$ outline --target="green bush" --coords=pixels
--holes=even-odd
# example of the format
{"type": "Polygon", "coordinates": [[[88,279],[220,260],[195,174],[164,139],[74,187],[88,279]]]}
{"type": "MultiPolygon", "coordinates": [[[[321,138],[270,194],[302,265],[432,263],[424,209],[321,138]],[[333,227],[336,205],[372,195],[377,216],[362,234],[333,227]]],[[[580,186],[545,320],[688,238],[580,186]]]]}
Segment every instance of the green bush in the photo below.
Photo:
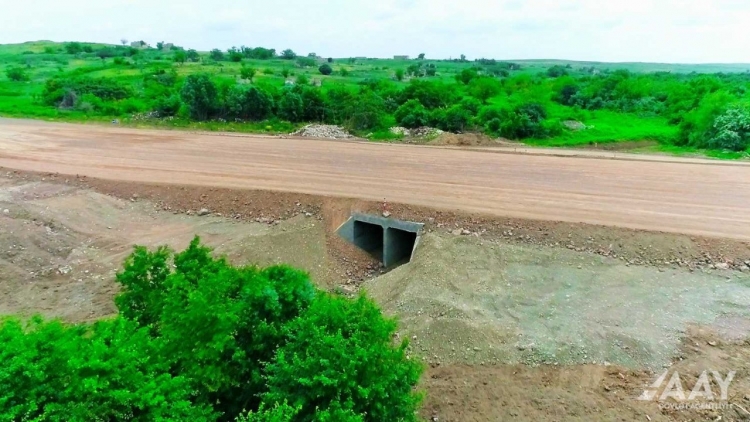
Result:
{"type": "Polygon", "coordinates": [[[27,325],[11,318],[0,325],[0,420],[113,420],[157,421],[174,420],[207,421],[309,421],[332,422],[353,421],[413,421],[421,398],[414,390],[423,368],[406,357],[407,342],[392,344],[397,323],[384,317],[372,301],[362,297],[354,301],[315,290],[307,274],[282,265],[264,269],[232,266],[223,258],[214,258],[196,237],[185,251],[176,254],[164,247],[152,251],[137,246],[116,277],[123,289],[115,300],[121,316],[91,325],[70,325],[33,319],[27,325]]]}
{"type": "Polygon", "coordinates": [[[333,71],[332,67],[328,64],[324,64],[319,67],[319,72],[324,75],[330,75],[334,72],[333,71]]]}
{"type": "Polygon", "coordinates": [[[218,95],[217,88],[215,84],[207,74],[193,74],[188,76],[180,92],[181,99],[188,107],[191,118],[198,120],[207,120],[216,108],[218,95]]]}
{"type": "Polygon", "coordinates": [[[8,67],[5,73],[9,80],[18,82],[23,81],[27,81],[30,79],[28,75],[24,69],[20,67],[8,67]]]}
{"type": "Polygon", "coordinates": [[[193,403],[191,383],[183,376],[171,374],[169,365],[161,357],[160,345],[152,340],[148,332],[123,319],[100,322],[91,326],[67,326],[57,322],[45,322],[37,317],[25,324],[13,319],[0,323],[0,400],[0,419],[12,421],[31,420],[69,421],[104,420],[120,421],[125,420],[150,421],[173,420],[214,421],[217,415],[209,405],[193,403]]]}
{"type": "Polygon", "coordinates": [[[385,319],[372,301],[362,296],[354,302],[345,298],[321,295],[300,318],[291,323],[288,340],[278,351],[275,359],[268,367],[269,392],[263,396],[264,403],[281,403],[286,401],[295,408],[299,409],[296,420],[313,420],[318,412],[334,411],[350,420],[358,416],[364,421],[417,421],[416,413],[421,397],[412,391],[422,372],[421,365],[406,358],[407,342],[403,342],[397,347],[393,347],[392,340],[397,326],[394,320],[385,319]]]}
{"type": "Polygon", "coordinates": [[[303,121],[303,117],[305,112],[302,97],[294,90],[290,89],[286,89],[282,94],[278,104],[278,116],[293,123],[303,121]]]}
{"type": "Polygon", "coordinates": [[[91,94],[103,100],[120,100],[128,98],[133,95],[133,91],[128,87],[113,79],[102,78],[96,79],[81,76],[70,78],[63,77],[48,79],[42,93],[42,98],[45,104],[52,105],[59,105],[63,98],[66,92],[73,92],[77,97],[86,94],[91,94]]]}
{"type": "Polygon", "coordinates": [[[750,111],[748,108],[734,107],[729,109],[715,119],[710,137],[706,143],[708,148],[736,151],[742,151],[747,150],[750,145],[750,111]]]}
{"type": "Polygon", "coordinates": [[[430,120],[430,115],[427,109],[416,99],[412,99],[403,104],[395,111],[394,116],[398,124],[407,128],[416,128],[428,125],[430,120]]]}

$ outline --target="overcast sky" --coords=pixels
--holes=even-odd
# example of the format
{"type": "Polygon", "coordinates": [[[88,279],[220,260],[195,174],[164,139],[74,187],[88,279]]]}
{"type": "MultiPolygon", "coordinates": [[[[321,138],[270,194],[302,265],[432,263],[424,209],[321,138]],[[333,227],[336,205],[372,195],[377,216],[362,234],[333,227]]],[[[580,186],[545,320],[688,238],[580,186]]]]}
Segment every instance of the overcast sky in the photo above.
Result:
{"type": "Polygon", "coordinates": [[[13,43],[33,40],[118,42],[122,39],[147,41],[152,44],[162,40],[200,50],[245,45],[282,49],[291,48],[299,54],[315,52],[323,56],[343,57],[356,56],[387,57],[397,54],[426,54],[428,58],[447,58],[465,54],[470,58],[524,59],[543,58],[607,61],[636,61],[694,63],[717,62],[750,62],[750,0],[304,0],[0,0],[0,43],[13,43]]]}

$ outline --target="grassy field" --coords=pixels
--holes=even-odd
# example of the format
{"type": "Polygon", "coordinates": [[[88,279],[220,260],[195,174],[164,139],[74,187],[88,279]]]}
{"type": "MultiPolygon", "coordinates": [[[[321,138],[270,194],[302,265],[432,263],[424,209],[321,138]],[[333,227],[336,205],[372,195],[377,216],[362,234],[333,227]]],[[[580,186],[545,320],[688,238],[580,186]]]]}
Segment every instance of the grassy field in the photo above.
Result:
{"type": "MultiPolygon", "coordinates": [[[[146,48],[131,57],[101,59],[96,52],[101,49],[124,48],[102,44],[89,44],[90,51],[67,55],[64,44],[46,41],[0,45],[0,115],[77,122],[104,122],[117,118],[124,124],[133,126],[247,132],[286,133],[301,125],[276,119],[258,122],[192,121],[183,115],[168,119],[144,119],[141,114],[150,110],[144,79],[158,71],[173,72],[179,82],[191,74],[209,74],[218,85],[230,86],[249,83],[241,79],[241,68],[250,67],[256,70],[252,84],[280,87],[303,76],[325,93],[330,89],[343,86],[356,90],[365,81],[388,80],[397,90],[409,86],[410,78],[397,79],[396,73],[418,63],[422,66],[434,66],[436,75],[419,79],[455,84],[457,74],[477,63],[443,60],[403,60],[368,58],[334,58],[330,64],[333,69],[332,75],[322,75],[317,67],[328,62],[327,58],[316,58],[312,66],[301,67],[296,61],[277,58],[266,60],[244,59],[240,62],[212,60],[207,52],[199,52],[201,61],[180,63],[174,62],[174,52],[146,48]],[[77,108],[65,109],[44,104],[41,99],[45,83],[56,76],[66,76],[111,79],[132,89],[140,99],[126,100],[125,113],[93,113],[77,108]],[[5,76],[6,71],[13,68],[22,68],[28,80],[14,81],[5,76]]],[[[593,69],[624,69],[638,73],[646,72],[703,73],[726,72],[743,73],[750,72],[750,64],[716,64],[694,65],[680,64],[579,62],[556,60],[519,60],[520,69],[513,69],[511,86],[503,81],[503,94],[488,99],[486,105],[499,107],[512,106],[532,101],[546,105],[549,119],[581,121],[586,125],[586,130],[576,131],[565,130],[560,134],[540,139],[528,138],[523,141],[534,146],[569,147],[617,142],[656,141],[663,145],[660,151],[671,153],[698,154],[701,150],[670,145],[678,133],[678,128],[665,118],[647,113],[633,113],[605,110],[588,110],[564,106],[553,101],[552,92],[558,89],[556,79],[543,79],[551,66],[563,67],[573,74],[590,75],[593,69]]],[[[373,140],[390,140],[394,138],[386,129],[367,131],[373,140]]],[[[709,154],[721,158],[744,158],[748,153],[716,153],[709,154]]],[[[385,119],[395,125],[392,116],[385,119]]]]}

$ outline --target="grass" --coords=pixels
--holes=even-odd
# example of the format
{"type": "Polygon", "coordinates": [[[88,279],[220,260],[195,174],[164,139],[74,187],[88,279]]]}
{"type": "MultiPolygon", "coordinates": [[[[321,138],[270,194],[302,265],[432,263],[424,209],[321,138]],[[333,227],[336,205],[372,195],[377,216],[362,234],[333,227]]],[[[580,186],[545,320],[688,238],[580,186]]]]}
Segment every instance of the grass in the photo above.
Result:
{"type": "Polygon", "coordinates": [[[556,147],[570,147],[617,142],[650,141],[656,141],[662,143],[671,141],[677,136],[678,128],[668,124],[667,120],[659,117],[642,117],[633,114],[619,113],[603,110],[588,113],[589,117],[585,119],[587,129],[580,131],[570,131],[554,137],[545,139],[529,139],[524,142],[534,145],[556,147]]]}
{"type": "MultiPolygon", "coordinates": [[[[323,91],[336,84],[353,88],[366,79],[388,79],[398,86],[405,86],[409,80],[395,81],[395,71],[415,64],[415,60],[402,60],[367,58],[352,61],[346,58],[333,60],[334,74],[326,76],[320,74],[317,67],[328,60],[318,60],[315,66],[301,68],[296,66],[296,61],[279,59],[263,60],[245,60],[241,63],[211,61],[202,53],[204,60],[198,63],[174,64],[171,59],[171,53],[143,49],[139,59],[127,58],[125,64],[115,64],[113,59],[100,60],[94,53],[85,53],[74,56],[64,53],[63,44],[49,41],[37,41],[28,43],[0,45],[0,116],[31,118],[82,123],[89,122],[106,122],[116,118],[125,126],[253,133],[288,133],[300,126],[279,121],[238,123],[218,121],[208,122],[192,122],[186,119],[140,119],[131,114],[107,115],[71,110],[62,110],[42,104],[39,99],[46,80],[59,74],[79,74],[94,78],[111,78],[129,86],[136,92],[143,92],[143,77],[159,68],[175,71],[180,79],[194,73],[211,73],[215,78],[232,83],[239,81],[240,69],[245,66],[257,69],[253,83],[280,86],[286,82],[282,72],[286,69],[291,73],[290,80],[304,74],[312,81],[321,81],[323,91]],[[20,82],[9,81],[5,76],[5,69],[21,65],[26,71],[31,80],[20,82]],[[341,69],[346,69],[348,76],[342,76],[341,69]]],[[[663,145],[675,139],[678,129],[661,118],[606,111],[579,111],[550,102],[548,87],[532,85],[508,97],[491,98],[489,103],[497,105],[533,101],[545,103],[549,110],[550,118],[562,120],[570,119],[583,121],[590,128],[577,132],[569,131],[549,139],[528,139],[523,142],[531,145],[555,147],[571,147],[618,142],[656,141],[660,143],[659,152],[683,155],[706,155],[724,159],[745,158],[747,153],[706,151],[663,145]]],[[[616,67],[638,72],[668,71],[681,72],[746,72],[750,65],[674,65],[639,63],[619,63],[616,67]]],[[[594,62],[577,62],[546,60],[520,60],[522,74],[544,72],[552,65],[570,65],[575,69],[586,67],[613,68],[613,64],[594,62]]],[[[453,81],[456,74],[475,63],[425,59],[422,64],[435,64],[438,76],[427,78],[431,80],[453,81]]],[[[400,141],[403,137],[384,129],[368,133],[358,133],[376,141],[400,141]]],[[[145,111],[150,105],[145,101],[135,101],[136,107],[145,111]]],[[[103,44],[90,44],[96,49],[107,46],[103,44]]]]}

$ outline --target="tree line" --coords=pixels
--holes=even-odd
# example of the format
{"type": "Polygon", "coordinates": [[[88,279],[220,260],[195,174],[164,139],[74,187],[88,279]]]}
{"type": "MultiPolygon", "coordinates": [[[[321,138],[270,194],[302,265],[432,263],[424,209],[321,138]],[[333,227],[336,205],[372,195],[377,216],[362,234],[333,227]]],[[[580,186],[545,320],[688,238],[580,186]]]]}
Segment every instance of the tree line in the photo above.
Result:
{"type": "MultiPolygon", "coordinates": [[[[676,136],[657,140],[677,145],[743,151],[750,145],[750,108],[748,98],[750,74],[709,74],[635,73],[624,70],[613,71],[557,65],[537,74],[525,71],[516,63],[480,59],[457,72],[451,81],[438,73],[439,62],[417,60],[403,68],[393,69],[390,78],[360,78],[354,83],[341,83],[326,79],[323,87],[311,85],[309,68],[324,77],[333,75],[332,59],[322,60],[313,53],[302,57],[288,49],[281,52],[263,47],[234,47],[225,52],[214,50],[208,54],[211,59],[242,62],[246,59],[284,58],[293,62],[298,74],[291,81],[292,69],[259,69],[243,64],[234,79],[206,72],[180,76],[169,63],[149,63],[141,80],[124,82],[114,78],[87,78],[85,69],[71,71],[49,79],[39,99],[45,104],[113,116],[148,111],[162,117],[175,116],[193,120],[260,121],[275,119],[291,122],[322,122],[342,125],[359,134],[385,130],[394,125],[408,127],[430,126],[453,132],[476,131],[512,139],[555,137],[567,130],[561,121],[584,119],[586,111],[606,110],[646,117],[659,117],[679,129],[676,136]],[[282,76],[287,82],[283,85],[258,77],[259,74],[282,76]]],[[[178,62],[203,60],[198,53],[174,47],[173,58],[178,62]]],[[[22,67],[11,67],[6,70],[7,76],[16,82],[28,79],[22,67]]],[[[67,44],[72,52],[86,47],[67,44]]],[[[117,50],[126,55],[129,46],[117,50]]]]}

